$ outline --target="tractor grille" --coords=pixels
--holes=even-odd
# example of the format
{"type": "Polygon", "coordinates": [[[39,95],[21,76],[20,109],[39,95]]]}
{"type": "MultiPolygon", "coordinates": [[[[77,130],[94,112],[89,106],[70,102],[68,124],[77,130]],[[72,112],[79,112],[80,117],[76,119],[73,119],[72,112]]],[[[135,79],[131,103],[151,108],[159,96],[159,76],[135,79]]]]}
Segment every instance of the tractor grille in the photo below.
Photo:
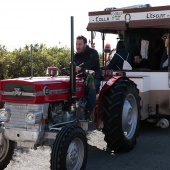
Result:
{"type": "Polygon", "coordinates": [[[20,88],[23,90],[21,91],[34,92],[34,86],[31,84],[16,84],[6,83],[4,87],[4,90],[7,91],[13,91],[15,87],[16,88],[20,88]]]}
{"type": "Polygon", "coordinates": [[[34,88],[35,87],[31,84],[17,84],[7,83],[5,84],[4,85],[4,94],[3,94],[5,99],[19,99],[17,100],[22,99],[28,100],[32,100],[36,97],[33,94],[35,93],[34,88]],[[23,92],[23,95],[16,95],[13,93],[15,90],[15,88],[20,89],[21,92],[23,92]],[[24,95],[25,94],[27,95],[24,95]]]}
{"type": "Polygon", "coordinates": [[[40,128],[40,124],[28,124],[25,120],[26,115],[28,112],[35,111],[39,111],[41,110],[42,112],[42,105],[33,105],[29,104],[31,105],[23,104],[13,104],[5,103],[5,109],[9,110],[10,114],[10,118],[9,121],[5,122],[5,124],[4,124],[6,129],[16,129],[21,130],[38,131],[40,128]]]}

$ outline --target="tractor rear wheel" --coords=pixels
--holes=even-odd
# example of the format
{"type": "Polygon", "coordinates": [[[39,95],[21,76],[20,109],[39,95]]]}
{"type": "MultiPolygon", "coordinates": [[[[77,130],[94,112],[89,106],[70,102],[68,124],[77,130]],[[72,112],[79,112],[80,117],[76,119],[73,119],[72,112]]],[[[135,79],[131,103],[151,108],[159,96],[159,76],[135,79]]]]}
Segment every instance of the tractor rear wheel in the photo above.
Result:
{"type": "Polygon", "coordinates": [[[84,170],[86,166],[87,160],[87,140],[86,135],[82,128],[79,127],[75,125],[68,125],[61,130],[57,136],[52,149],[51,160],[51,170],[84,170]]]}
{"type": "Polygon", "coordinates": [[[118,79],[110,88],[106,90],[104,94],[103,105],[103,122],[104,124],[103,129],[103,133],[105,134],[105,138],[104,138],[107,144],[107,147],[115,152],[129,151],[133,149],[133,148],[136,143],[136,138],[138,137],[140,118],[140,102],[139,91],[135,83],[126,77],[121,77],[123,78],[118,79]]]}
{"type": "Polygon", "coordinates": [[[8,140],[2,137],[2,140],[0,144],[0,169],[5,169],[10,162],[11,158],[12,160],[12,154],[13,156],[15,146],[15,142],[8,140]]]}

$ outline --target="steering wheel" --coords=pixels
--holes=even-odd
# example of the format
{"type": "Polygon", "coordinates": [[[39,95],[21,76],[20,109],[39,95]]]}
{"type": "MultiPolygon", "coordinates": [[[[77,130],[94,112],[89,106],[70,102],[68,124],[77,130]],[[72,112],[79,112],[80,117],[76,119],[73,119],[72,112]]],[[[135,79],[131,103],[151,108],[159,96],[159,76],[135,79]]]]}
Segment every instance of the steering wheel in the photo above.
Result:
{"type": "Polygon", "coordinates": [[[61,69],[61,72],[63,75],[70,76],[70,67],[65,67],[61,69]]]}
{"type": "MultiPolygon", "coordinates": [[[[84,72],[76,73],[77,78],[78,77],[81,77],[85,79],[89,74],[94,75],[94,71],[92,70],[86,70],[86,72],[84,72]]],[[[61,69],[61,72],[63,75],[70,76],[70,67],[65,67],[61,69]]]]}

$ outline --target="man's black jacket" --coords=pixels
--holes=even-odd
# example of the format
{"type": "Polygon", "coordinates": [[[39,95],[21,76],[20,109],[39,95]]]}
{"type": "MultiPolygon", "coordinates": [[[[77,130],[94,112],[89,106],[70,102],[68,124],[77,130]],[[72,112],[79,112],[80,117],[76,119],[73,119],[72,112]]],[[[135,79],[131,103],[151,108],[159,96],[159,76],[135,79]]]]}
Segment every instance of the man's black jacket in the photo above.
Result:
{"type": "MultiPolygon", "coordinates": [[[[86,48],[84,52],[82,53],[76,53],[75,56],[75,60],[76,66],[80,66],[81,68],[81,72],[85,72],[85,70],[93,70],[95,71],[95,75],[94,78],[99,79],[100,79],[100,68],[99,57],[98,52],[94,49],[93,49],[88,46],[86,46],[86,48]]],[[[86,74],[82,75],[85,76],[85,75],[86,74]]]]}
{"type": "Polygon", "coordinates": [[[146,59],[142,59],[140,63],[135,63],[134,62],[133,69],[145,68],[149,69],[148,62],[148,60],[146,59]]]}

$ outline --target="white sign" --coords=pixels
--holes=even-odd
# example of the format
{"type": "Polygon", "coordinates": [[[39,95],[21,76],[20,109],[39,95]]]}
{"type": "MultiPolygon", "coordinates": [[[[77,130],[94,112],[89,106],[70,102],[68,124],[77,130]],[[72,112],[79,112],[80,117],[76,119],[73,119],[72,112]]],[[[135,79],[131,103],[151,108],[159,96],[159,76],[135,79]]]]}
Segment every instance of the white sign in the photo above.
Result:
{"type": "Polygon", "coordinates": [[[161,19],[170,18],[170,10],[164,10],[162,11],[153,11],[145,12],[129,13],[123,13],[123,11],[112,11],[110,15],[101,15],[93,16],[89,16],[89,21],[90,23],[99,22],[105,22],[120,21],[124,21],[129,20],[127,21],[136,20],[142,20],[157,19],[161,19]]]}

